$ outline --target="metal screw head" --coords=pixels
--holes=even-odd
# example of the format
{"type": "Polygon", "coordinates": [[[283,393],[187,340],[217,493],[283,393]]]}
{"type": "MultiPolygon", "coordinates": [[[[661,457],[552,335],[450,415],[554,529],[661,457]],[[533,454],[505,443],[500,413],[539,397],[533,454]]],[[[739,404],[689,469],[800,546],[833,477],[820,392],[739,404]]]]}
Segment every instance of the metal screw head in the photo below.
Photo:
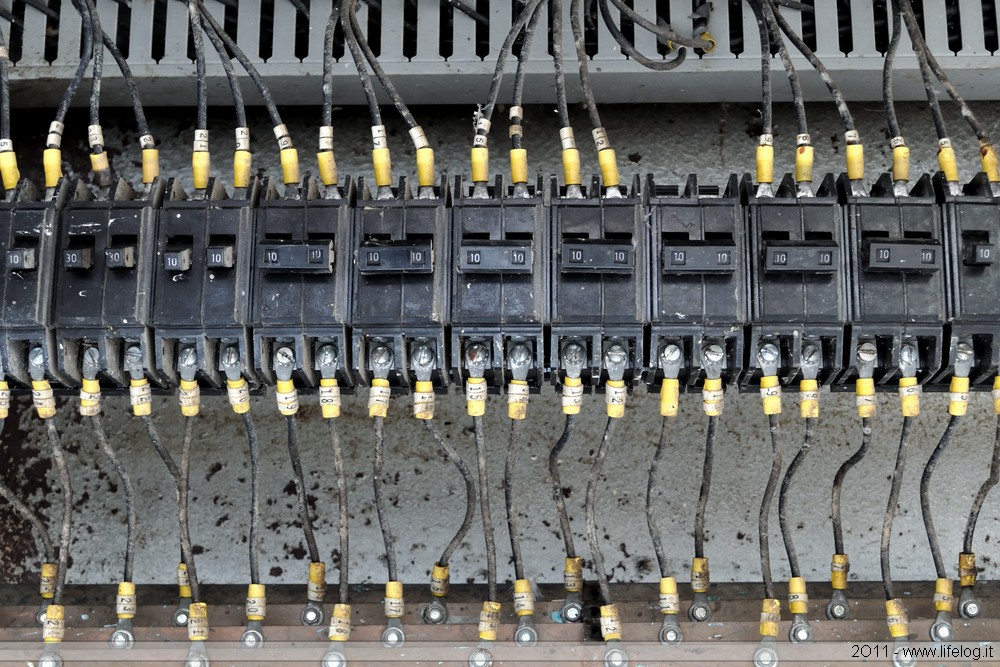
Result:
{"type": "MultiPolygon", "coordinates": [[[[197,365],[197,354],[195,348],[189,346],[181,349],[178,355],[178,368],[193,367],[197,365]]],[[[227,352],[232,349],[233,348],[227,348],[227,352]]]]}
{"type": "Polygon", "coordinates": [[[770,667],[777,663],[777,655],[771,648],[762,648],[757,651],[754,656],[754,661],[755,667],[770,667]]]}
{"type": "Polygon", "coordinates": [[[628,358],[627,352],[623,346],[619,344],[614,344],[606,350],[605,357],[606,363],[609,365],[613,365],[624,364],[628,358]]]}
{"type": "Polygon", "coordinates": [[[708,608],[703,605],[697,605],[691,608],[691,613],[694,619],[698,621],[705,621],[708,617],[708,608]]]}
{"type": "Polygon", "coordinates": [[[681,357],[681,351],[680,347],[674,344],[668,344],[663,349],[660,356],[661,365],[667,365],[674,364],[680,361],[681,357]]]}
{"type": "Polygon", "coordinates": [[[59,667],[61,664],[61,660],[57,656],[49,655],[44,655],[39,659],[38,666],[41,667],[59,667]]]}
{"type": "Polygon", "coordinates": [[[862,364],[869,364],[874,362],[877,357],[877,348],[872,342],[865,342],[858,346],[857,355],[857,361],[862,364]]]}
{"type": "Polygon", "coordinates": [[[313,624],[317,622],[319,617],[318,611],[314,608],[309,607],[304,610],[302,615],[303,621],[307,624],[313,624]]]}
{"type": "Polygon", "coordinates": [[[295,358],[293,351],[290,348],[283,346],[276,351],[274,357],[274,362],[275,366],[283,365],[282,366],[294,364],[295,358]]]}
{"type": "Polygon", "coordinates": [[[527,365],[531,363],[531,353],[527,346],[522,344],[516,344],[511,350],[509,356],[509,363],[511,367],[527,365]]]}
{"type": "Polygon", "coordinates": [[[488,667],[492,662],[492,657],[489,651],[478,647],[470,656],[469,661],[470,667],[488,667]]]}
{"type": "Polygon", "coordinates": [[[384,344],[378,344],[370,351],[369,361],[372,372],[378,377],[383,378],[387,377],[393,363],[394,357],[392,349],[388,346],[384,344]]]}
{"type": "Polygon", "coordinates": [[[320,369],[336,366],[338,359],[338,355],[336,347],[331,344],[324,344],[319,349],[317,353],[317,364],[320,369]]]}
{"type": "Polygon", "coordinates": [[[435,357],[433,349],[428,344],[420,344],[413,349],[411,359],[411,364],[418,381],[429,381],[434,367],[435,357]]]}
{"type": "Polygon", "coordinates": [[[606,667],[625,667],[628,663],[627,655],[623,650],[616,648],[608,650],[605,655],[604,663],[606,667]]]}
{"type": "Polygon", "coordinates": [[[951,636],[951,627],[947,624],[943,623],[937,626],[936,633],[939,638],[943,640],[948,640],[951,636]]]}
{"type": "Polygon", "coordinates": [[[404,636],[401,630],[397,628],[387,628],[382,634],[382,643],[385,648],[395,648],[401,646],[404,642],[404,636]]]}
{"type": "Polygon", "coordinates": [[[575,342],[571,342],[564,347],[561,353],[561,362],[563,366],[580,365],[584,364],[586,360],[586,352],[583,346],[575,342]]]}
{"type": "Polygon", "coordinates": [[[702,354],[704,363],[719,364],[724,358],[724,351],[721,345],[713,343],[704,347],[702,354]]]}
{"type": "Polygon", "coordinates": [[[900,363],[909,365],[917,363],[918,355],[916,347],[912,344],[908,343],[904,343],[901,347],[900,352],[900,363]]]}
{"type": "Polygon", "coordinates": [[[199,656],[194,656],[188,658],[185,663],[185,667],[206,667],[203,659],[199,656]]]}
{"type": "Polygon", "coordinates": [[[257,631],[246,631],[241,638],[241,645],[245,648],[256,648],[262,644],[262,637],[257,631]]]}
{"type": "Polygon", "coordinates": [[[802,347],[802,363],[808,365],[817,365],[821,360],[820,348],[817,345],[809,344],[802,347]]]}
{"type": "Polygon", "coordinates": [[[800,642],[805,642],[809,640],[811,636],[811,633],[808,628],[804,626],[801,626],[795,629],[795,639],[800,642]]]}
{"type": "Polygon", "coordinates": [[[82,361],[83,375],[89,379],[95,378],[100,366],[100,351],[95,347],[87,347],[84,351],[82,361]]]}
{"type": "Polygon", "coordinates": [[[972,346],[967,342],[964,341],[959,343],[956,348],[956,355],[958,360],[964,362],[969,361],[973,358],[974,352],[972,346]]]}
{"type": "Polygon", "coordinates": [[[468,365],[481,365],[485,366],[489,360],[489,353],[487,347],[481,343],[476,342],[467,346],[466,351],[466,360],[468,365]]]}
{"type": "Polygon", "coordinates": [[[779,356],[779,351],[776,345],[772,343],[767,343],[762,345],[761,345],[758,351],[758,361],[761,366],[768,366],[777,363],[779,356]]]}
{"type": "Polygon", "coordinates": [[[572,623],[579,621],[582,615],[582,608],[576,604],[569,604],[563,608],[562,615],[565,620],[572,623]]]}
{"type": "Polygon", "coordinates": [[[322,663],[322,667],[344,667],[347,663],[345,656],[344,656],[338,652],[330,651],[324,657],[322,663]]]}
{"type": "Polygon", "coordinates": [[[974,601],[970,601],[964,606],[965,615],[971,618],[979,617],[980,612],[980,606],[978,602],[974,601]]]}
{"type": "Polygon", "coordinates": [[[127,632],[117,631],[111,636],[110,645],[116,649],[125,649],[130,648],[133,642],[132,638],[127,632]]]}
{"type": "Polygon", "coordinates": [[[838,619],[842,619],[846,616],[847,610],[845,606],[838,604],[836,604],[831,607],[831,614],[834,618],[838,619]]]}

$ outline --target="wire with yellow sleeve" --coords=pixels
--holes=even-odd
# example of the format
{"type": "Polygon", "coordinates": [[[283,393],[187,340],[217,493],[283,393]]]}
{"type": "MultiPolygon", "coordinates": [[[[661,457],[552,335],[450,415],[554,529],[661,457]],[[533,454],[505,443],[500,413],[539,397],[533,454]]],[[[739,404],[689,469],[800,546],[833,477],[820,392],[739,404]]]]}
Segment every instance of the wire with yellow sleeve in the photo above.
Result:
{"type": "MultiPolygon", "coordinates": [[[[337,348],[332,343],[323,343],[316,352],[316,365],[320,373],[319,399],[322,415],[329,425],[332,454],[339,509],[338,516],[339,549],[340,555],[338,571],[338,602],[334,604],[330,619],[328,634],[330,646],[323,659],[323,667],[344,667],[347,663],[345,647],[350,638],[352,610],[349,601],[349,567],[350,555],[348,525],[349,521],[348,492],[345,465],[337,424],[342,411],[340,389],[336,377],[339,360],[337,348]]],[[[304,625],[316,625],[322,622],[323,614],[322,605],[326,589],[325,562],[310,563],[308,595],[309,602],[299,617],[304,625]]]]}
{"type": "Polygon", "coordinates": [[[384,609],[386,624],[381,635],[381,642],[385,648],[399,648],[405,643],[405,632],[401,620],[404,614],[403,584],[398,580],[395,546],[388,518],[388,511],[385,496],[384,463],[385,455],[384,420],[387,415],[391,392],[388,377],[394,366],[394,353],[387,343],[378,342],[373,344],[368,357],[368,363],[372,376],[368,405],[369,416],[373,418],[375,442],[373,461],[373,485],[376,510],[384,544],[388,576],[385,588],[384,609]]]}
{"type": "Polygon", "coordinates": [[[772,460],[770,472],[761,503],[758,520],[758,537],[764,593],[759,629],[761,639],[753,657],[754,667],[765,667],[777,664],[778,658],[775,644],[780,622],[781,601],[775,596],[771,567],[769,543],[769,520],[774,493],[777,486],[782,464],[782,455],[780,435],[781,393],[780,381],[777,374],[780,362],[780,354],[776,343],[765,341],[757,351],[757,361],[762,373],[760,380],[760,389],[763,412],[768,418],[772,452],[772,460]]]}
{"type": "MultiPolygon", "coordinates": [[[[35,615],[36,623],[41,627],[44,622],[46,609],[51,602],[54,592],[56,575],[58,566],[55,561],[55,550],[49,533],[40,516],[22,500],[16,496],[11,488],[0,479],[0,497],[7,501],[31,528],[37,547],[40,563],[39,580],[40,606],[35,615]]],[[[0,432],[2,434],[5,421],[9,415],[11,398],[9,386],[1,369],[0,371],[0,432]]]]}
{"type": "Polygon", "coordinates": [[[872,438],[872,423],[876,413],[875,383],[872,377],[877,359],[877,349],[872,342],[865,341],[859,345],[855,355],[855,365],[859,374],[855,389],[857,411],[861,421],[862,442],[854,454],[841,465],[834,477],[831,493],[831,511],[834,542],[835,548],[831,563],[831,581],[832,591],[831,598],[826,607],[826,615],[829,620],[842,620],[849,617],[850,607],[846,592],[850,564],[843,537],[841,506],[842,488],[847,475],[854,467],[864,459],[870,450],[872,438]]]}
{"type": "Polygon", "coordinates": [[[487,667],[493,663],[492,648],[497,638],[502,606],[498,599],[495,536],[490,504],[490,488],[483,420],[485,412],[487,393],[487,384],[484,376],[486,367],[492,362],[488,346],[480,341],[468,342],[464,351],[464,361],[468,376],[466,383],[467,413],[472,417],[474,439],[477,457],[478,491],[486,552],[487,598],[483,603],[479,619],[478,629],[479,641],[469,658],[469,664],[478,667],[487,667]]]}
{"type": "Polygon", "coordinates": [[[28,353],[28,371],[31,378],[32,400],[37,416],[44,422],[54,465],[57,469],[62,489],[62,513],[56,572],[51,601],[45,610],[42,632],[44,647],[40,663],[57,667],[62,664],[60,645],[65,637],[65,611],[63,605],[63,595],[70,557],[69,553],[72,533],[73,491],[69,472],[59,432],[55,424],[56,404],[52,388],[46,377],[45,355],[41,347],[35,347],[28,353]]]}
{"type": "Polygon", "coordinates": [[[992,393],[994,412],[997,417],[993,448],[987,479],[982,483],[974,498],[969,514],[964,534],[963,549],[959,556],[959,575],[961,590],[958,608],[962,618],[976,618],[981,614],[982,606],[975,594],[974,588],[978,571],[976,565],[976,556],[974,552],[974,543],[975,531],[981,509],[989,493],[1000,481],[1000,375],[994,378],[992,393]]]}
{"type": "Polygon", "coordinates": [[[705,518],[710,491],[714,459],[714,450],[719,418],[724,408],[724,397],[723,382],[721,376],[725,359],[725,353],[722,345],[714,342],[703,347],[701,363],[705,376],[702,392],[703,412],[708,417],[704,458],[700,491],[695,515],[694,536],[694,556],[692,560],[690,585],[693,593],[693,599],[688,611],[688,619],[697,622],[706,622],[711,619],[713,612],[708,595],[710,584],[709,560],[705,555],[705,518]]]}
{"type": "Polygon", "coordinates": [[[121,459],[107,437],[100,418],[102,397],[100,384],[97,378],[100,367],[100,353],[96,347],[87,347],[82,356],[82,382],[79,409],[80,415],[90,421],[99,445],[116,473],[121,484],[125,505],[127,526],[123,578],[117,585],[116,606],[117,624],[109,643],[113,649],[130,649],[134,644],[133,619],[137,611],[136,588],[133,575],[136,533],[135,493],[131,479],[121,459]]]}
{"type": "Polygon", "coordinates": [[[560,125],[559,136],[560,140],[563,172],[563,181],[565,188],[565,198],[583,199],[580,159],[579,151],[576,145],[574,132],[569,115],[563,57],[563,27],[564,23],[563,0],[549,0],[549,12],[551,19],[551,52],[553,60],[557,109],[560,125]]]}
{"type": "Polygon", "coordinates": [[[802,444],[783,476],[779,493],[779,508],[778,513],[780,528],[788,560],[791,577],[788,584],[788,603],[793,619],[788,638],[795,644],[813,640],[813,632],[806,615],[808,611],[808,596],[794,543],[792,528],[789,524],[790,514],[788,502],[793,480],[815,442],[816,423],[819,415],[819,393],[818,378],[822,357],[820,347],[816,342],[809,341],[802,345],[800,364],[802,378],[800,385],[800,416],[805,422],[805,432],[802,444]]]}
{"type": "Polygon", "coordinates": [[[629,352],[621,342],[613,341],[607,347],[603,356],[604,366],[608,377],[605,388],[606,409],[608,418],[602,439],[595,456],[587,486],[585,506],[587,536],[601,597],[600,618],[601,635],[605,643],[604,666],[611,667],[628,663],[627,653],[621,645],[622,635],[622,625],[618,607],[613,602],[596,523],[597,486],[613,439],[615,428],[625,412],[626,388],[624,376],[629,360],[629,352]]]}
{"type": "Polygon", "coordinates": [[[579,342],[571,341],[564,344],[560,353],[560,367],[564,373],[561,394],[562,412],[566,416],[563,432],[551,449],[548,458],[549,479],[560,524],[560,531],[565,545],[564,576],[565,597],[559,612],[560,621],[574,623],[582,620],[582,589],[583,585],[582,566],[583,559],[576,554],[573,532],[565,502],[565,493],[559,469],[560,456],[573,434],[577,417],[581,410],[584,390],[581,376],[586,357],[586,350],[579,342]]]}
{"type": "Polygon", "coordinates": [[[323,64],[323,80],[322,123],[319,129],[317,160],[319,179],[324,188],[324,197],[328,199],[341,199],[338,187],[339,177],[333,149],[333,125],[334,57],[333,52],[337,25],[339,25],[342,2],[333,2],[324,33],[323,64]]]}
{"type": "Polygon", "coordinates": [[[895,667],[907,667],[914,664],[914,659],[900,650],[907,647],[909,639],[909,622],[902,600],[896,597],[891,574],[891,557],[890,548],[894,520],[898,507],[898,502],[912,426],[920,411],[920,386],[916,377],[919,355],[915,344],[908,341],[902,343],[899,353],[899,393],[903,421],[894,471],[891,480],[890,491],[883,523],[880,545],[880,565],[886,601],[886,621],[894,647],[892,660],[895,667]]]}
{"type": "Polygon", "coordinates": [[[647,524],[660,572],[658,607],[664,619],[658,635],[660,644],[675,645],[683,641],[683,634],[677,621],[680,605],[676,578],[670,573],[659,526],[656,521],[653,506],[654,497],[659,493],[658,485],[661,475],[659,465],[667,446],[670,425],[676,418],[679,408],[679,381],[678,376],[683,364],[683,354],[679,345],[672,343],[662,349],[659,356],[659,364],[663,374],[660,392],[660,414],[662,418],[661,433],[649,470],[646,493],[646,514],[647,524]]]}
{"type": "Polygon", "coordinates": [[[953,639],[952,614],[954,606],[953,582],[947,573],[931,511],[930,500],[933,473],[941,457],[951,442],[963,416],[967,413],[969,398],[969,375],[974,363],[974,351],[970,340],[960,340],[956,346],[950,385],[948,411],[950,418],[947,426],[938,443],[925,464],[921,478],[920,487],[921,512],[936,573],[934,603],[936,618],[930,629],[930,637],[933,642],[949,641],[953,639]]]}
{"type": "Polygon", "coordinates": [[[435,396],[432,378],[436,360],[433,347],[425,343],[418,343],[411,353],[411,366],[416,379],[413,405],[414,417],[422,422],[434,442],[446,455],[462,476],[466,493],[466,505],[463,519],[457,531],[442,552],[440,558],[433,564],[430,586],[432,601],[422,609],[421,616],[428,624],[444,624],[449,616],[446,600],[450,587],[450,563],[451,557],[464,540],[474,521],[476,496],[475,480],[470,470],[455,448],[444,438],[434,421],[435,396]]]}
{"type": "Polygon", "coordinates": [[[538,23],[543,14],[539,7],[532,14],[524,28],[522,40],[517,57],[517,66],[514,81],[511,106],[509,110],[510,166],[512,193],[513,198],[524,198],[529,197],[528,184],[529,176],[527,152],[523,145],[523,132],[524,110],[522,106],[525,78],[531,47],[538,23]]]}

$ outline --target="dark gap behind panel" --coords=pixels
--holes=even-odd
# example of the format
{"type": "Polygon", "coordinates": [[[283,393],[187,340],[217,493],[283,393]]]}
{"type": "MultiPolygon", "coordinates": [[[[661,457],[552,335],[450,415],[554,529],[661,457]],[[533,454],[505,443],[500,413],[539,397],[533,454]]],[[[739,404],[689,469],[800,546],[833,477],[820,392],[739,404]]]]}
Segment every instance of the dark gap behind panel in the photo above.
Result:
{"type": "Polygon", "coordinates": [[[990,53],[996,53],[1000,48],[1000,39],[998,39],[998,28],[996,0],[982,0],[984,37],[985,47],[990,53]]]}
{"type": "Polygon", "coordinates": [[[224,9],[223,20],[222,24],[224,32],[235,42],[237,40],[239,13],[239,3],[233,3],[230,5],[226,5],[224,9]]]}
{"type": "MultiPolygon", "coordinates": [[[[802,11],[802,38],[809,48],[815,51],[817,47],[817,31],[815,11],[802,11]]],[[[804,0],[804,4],[815,9],[816,0],[804,0]]]]}
{"type": "MultiPolygon", "coordinates": [[[[334,59],[339,60],[345,56],[346,52],[346,48],[342,23],[338,20],[334,29],[334,36],[332,52],[334,59]]],[[[343,18],[343,14],[341,14],[341,18],[343,18]]]]}
{"type": "Polygon", "coordinates": [[[892,29],[887,0],[877,0],[872,4],[875,47],[878,52],[885,55],[888,50],[892,29]]]}
{"type": "Polygon", "coordinates": [[[403,0],[403,33],[402,40],[403,54],[407,59],[411,59],[417,55],[418,35],[418,25],[417,0],[403,0]]]}
{"type": "Polygon", "coordinates": [[[49,7],[55,12],[55,17],[49,16],[46,17],[46,27],[44,40],[44,58],[50,65],[58,56],[59,18],[61,7],[61,0],[49,0],[49,7]]]}
{"type": "MultiPolygon", "coordinates": [[[[484,59],[488,57],[490,53],[490,25],[484,25],[477,22],[475,30],[475,50],[476,54],[480,59],[484,59]]],[[[476,0],[475,4],[477,11],[488,19],[488,24],[493,18],[490,9],[490,0],[476,0]]]]}
{"type": "Polygon", "coordinates": [[[846,55],[850,55],[853,51],[853,39],[852,16],[851,4],[850,0],[837,0],[839,47],[840,51],[846,55]]]}
{"type": "Polygon", "coordinates": [[[130,5],[122,3],[118,5],[117,10],[116,35],[115,44],[121,52],[124,58],[128,59],[130,51],[130,37],[132,10],[130,5]]]}
{"type": "Polygon", "coordinates": [[[15,0],[11,6],[11,12],[15,20],[11,22],[9,32],[9,38],[8,57],[12,63],[16,63],[21,59],[23,52],[23,48],[24,30],[23,21],[25,13],[25,2],[22,0],[15,0]]]}
{"type": "MultiPolygon", "coordinates": [[[[620,29],[625,40],[634,46],[635,42],[635,30],[634,21],[623,13],[620,16],[620,29]]],[[[634,0],[624,0],[625,4],[631,9],[634,9],[634,0]]]]}
{"type": "MultiPolygon", "coordinates": [[[[153,60],[159,62],[164,57],[165,53],[166,12],[167,8],[166,3],[160,3],[158,2],[153,4],[153,27],[150,53],[153,60]]],[[[188,44],[188,53],[190,58],[193,49],[189,37],[188,44]]]]}
{"type": "Polygon", "coordinates": [[[382,14],[381,5],[375,4],[369,5],[368,18],[368,24],[367,29],[369,45],[376,58],[381,54],[382,24],[382,14]]]}
{"type": "Polygon", "coordinates": [[[258,43],[258,57],[265,62],[270,59],[273,54],[274,32],[274,18],[275,0],[262,0],[260,8],[260,13],[258,43]]]}
{"type": "MultiPolygon", "coordinates": [[[[743,0],[729,0],[728,4],[729,20],[729,36],[730,50],[733,55],[738,57],[745,51],[744,42],[743,8],[744,10],[743,0]]],[[[663,4],[667,4],[664,0],[663,4]]]]}
{"type": "MultiPolygon", "coordinates": [[[[516,38],[512,46],[512,54],[515,58],[519,58],[522,50],[524,39],[525,31],[523,28],[516,38]]],[[[511,4],[511,15],[515,20],[527,7],[519,1],[521,0],[510,0],[511,4]]],[[[524,27],[527,28],[527,22],[524,27]]]]}
{"type": "Polygon", "coordinates": [[[319,16],[314,17],[313,9],[311,0],[302,0],[309,11],[308,16],[301,11],[297,11],[295,15],[295,38],[294,51],[295,57],[301,61],[305,59],[309,56],[310,21],[315,20],[318,29],[321,25],[325,31],[325,22],[320,22],[321,20],[319,16]]]}
{"type": "Polygon", "coordinates": [[[585,51],[588,56],[592,58],[598,53],[598,24],[601,19],[596,1],[584,4],[585,9],[583,18],[584,26],[584,33],[585,51]]]}
{"type": "Polygon", "coordinates": [[[455,9],[449,2],[441,2],[439,17],[439,37],[438,54],[446,60],[452,56],[454,52],[455,9]]]}
{"type": "Polygon", "coordinates": [[[946,21],[949,50],[956,54],[960,52],[962,48],[961,17],[961,10],[958,2],[945,2],[946,21]]]}

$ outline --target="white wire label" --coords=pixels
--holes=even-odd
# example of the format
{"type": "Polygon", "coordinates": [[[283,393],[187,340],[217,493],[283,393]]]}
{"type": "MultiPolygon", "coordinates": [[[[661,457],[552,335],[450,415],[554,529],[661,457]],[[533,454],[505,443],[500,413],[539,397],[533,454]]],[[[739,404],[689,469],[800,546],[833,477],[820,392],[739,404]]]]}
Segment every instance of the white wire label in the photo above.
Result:
{"type": "Polygon", "coordinates": [[[63,618],[53,618],[47,614],[43,627],[42,637],[45,642],[50,643],[54,643],[62,641],[65,635],[65,627],[63,618]]]}
{"type": "Polygon", "coordinates": [[[387,408],[389,404],[389,400],[391,395],[391,391],[390,387],[373,385],[370,389],[369,402],[369,406],[379,406],[387,408]]]}
{"type": "Polygon", "coordinates": [[[607,405],[625,405],[627,397],[627,388],[624,386],[616,386],[609,384],[606,387],[606,401],[607,405]]]}
{"type": "Polygon", "coordinates": [[[487,386],[485,382],[467,382],[466,387],[466,397],[468,401],[485,401],[487,398],[487,386]]]}
{"type": "Polygon", "coordinates": [[[143,405],[147,405],[151,403],[151,389],[149,383],[144,383],[137,386],[130,386],[129,390],[131,405],[136,406],[143,405]]]}
{"type": "Polygon", "coordinates": [[[39,592],[42,597],[51,597],[54,595],[56,586],[56,578],[55,574],[48,577],[44,570],[40,578],[39,587],[39,592]]]}
{"type": "Polygon", "coordinates": [[[315,581],[311,579],[308,581],[307,592],[307,597],[310,601],[317,602],[322,602],[325,596],[326,590],[326,581],[315,581]]]}
{"type": "Polygon", "coordinates": [[[336,641],[348,641],[351,631],[351,621],[349,617],[344,617],[334,614],[331,618],[329,630],[329,639],[336,641]]]}
{"type": "Polygon", "coordinates": [[[341,406],[341,397],[339,384],[334,386],[320,386],[318,393],[319,399],[320,406],[341,406]]]}
{"type": "Polygon", "coordinates": [[[509,404],[527,404],[529,400],[529,388],[527,384],[518,384],[510,383],[507,388],[509,404]]]}
{"type": "Polygon", "coordinates": [[[621,625],[620,620],[617,615],[611,616],[606,616],[602,615],[600,621],[602,637],[607,637],[621,634],[621,625]]]}
{"type": "Polygon", "coordinates": [[[237,127],[235,131],[236,150],[241,151],[250,151],[250,130],[246,127],[237,127]]]}
{"type": "Polygon", "coordinates": [[[266,617],[266,598],[262,597],[246,597],[246,614],[248,618],[257,616],[262,617],[266,617]]]}
{"type": "Polygon", "coordinates": [[[249,393],[249,388],[248,384],[244,382],[237,386],[227,385],[227,393],[229,401],[232,406],[243,405],[249,403],[250,398],[249,393]]]}
{"type": "Polygon", "coordinates": [[[53,391],[50,386],[49,388],[38,390],[32,390],[32,400],[35,407],[40,410],[50,409],[54,409],[56,405],[53,391]]]}
{"type": "Polygon", "coordinates": [[[819,401],[820,397],[820,393],[817,391],[810,390],[808,391],[800,391],[800,399],[802,402],[811,401],[819,401]]]}
{"type": "Polygon", "coordinates": [[[899,386],[899,395],[902,397],[917,396],[922,393],[922,389],[920,385],[913,385],[909,386],[899,386]]]}
{"type": "Polygon", "coordinates": [[[514,592],[513,599],[515,612],[519,615],[524,615],[533,614],[534,610],[534,594],[529,590],[524,592],[514,592]]]}
{"type": "Polygon", "coordinates": [[[371,128],[373,147],[375,149],[386,149],[388,146],[385,127],[380,125],[381,126],[374,126],[371,128]]]}
{"type": "Polygon", "coordinates": [[[291,415],[297,413],[299,409],[299,404],[297,391],[293,390],[288,392],[276,391],[276,398],[279,412],[284,415],[291,415]]]}
{"type": "Polygon", "coordinates": [[[413,407],[414,415],[425,419],[427,415],[433,416],[435,404],[435,396],[433,392],[415,391],[413,395],[413,407]]]}
{"type": "Polygon", "coordinates": [[[876,405],[876,398],[874,395],[862,394],[856,394],[856,406],[860,408],[863,407],[870,407],[876,405]]]}
{"type": "Polygon", "coordinates": [[[692,570],[691,575],[690,584],[693,591],[698,592],[703,592],[708,590],[709,586],[709,573],[705,571],[698,571],[692,570]]]}
{"type": "Polygon", "coordinates": [[[432,574],[430,585],[431,594],[437,597],[442,597],[446,596],[449,590],[450,586],[449,580],[442,577],[437,577],[432,574]]]}
{"type": "Polygon", "coordinates": [[[10,400],[11,394],[9,389],[0,389],[0,410],[9,410],[10,406],[10,400]]]}
{"type": "Polygon", "coordinates": [[[179,389],[179,400],[180,406],[185,408],[190,407],[198,407],[200,403],[200,388],[197,384],[192,387],[187,389],[183,388],[179,389]]]}
{"type": "Polygon", "coordinates": [[[119,618],[130,618],[135,616],[137,612],[137,603],[134,595],[116,595],[116,613],[119,618]]]}
{"type": "Polygon", "coordinates": [[[88,125],[88,142],[91,147],[104,146],[104,137],[102,127],[99,125],[88,125]]]}
{"type": "Polygon", "coordinates": [[[675,614],[679,613],[680,606],[679,601],[679,595],[675,593],[676,594],[659,593],[659,609],[662,614],[675,614]]]}
{"type": "Polygon", "coordinates": [[[569,407],[578,407],[582,406],[584,390],[582,384],[574,385],[568,385],[564,384],[562,388],[562,405],[564,408],[569,407]]]}
{"type": "Polygon", "coordinates": [[[193,615],[189,615],[187,627],[188,631],[188,637],[190,641],[203,641],[207,639],[209,632],[208,617],[193,615]]]}
{"type": "Polygon", "coordinates": [[[386,597],[384,600],[384,615],[388,618],[401,618],[404,613],[404,602],[403,598],[394,598],[386,597]]]}
{"type": "Polygon", "coordinates": [[[953,597],[951,594],[935,592],[933,599],[936,604],[938,602],[951,604],[953,597]]]}
{"type": "Polygon", "coordinates": [[[789,603],[801,602],[807,604],[809,600],[807,593],[789,593],[787,598],[789,603]]]}

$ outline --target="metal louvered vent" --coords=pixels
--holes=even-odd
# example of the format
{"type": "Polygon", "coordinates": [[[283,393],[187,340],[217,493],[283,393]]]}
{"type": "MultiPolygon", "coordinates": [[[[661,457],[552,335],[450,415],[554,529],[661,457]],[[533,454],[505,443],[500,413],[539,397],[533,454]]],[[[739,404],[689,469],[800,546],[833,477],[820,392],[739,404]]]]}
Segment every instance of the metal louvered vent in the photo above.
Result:
{"type": "MultiPolygon", "coordinates": [[[[487,26],[451,6],[447,0],[384,0],[380,3],[362,3],[359,17],[382,64],[409,103],[475,103],[485,95],[498,49],[509,29],[516,0],[466,0],[486,18],[487,26]]],[[[624,57],[601,22],[587,30],[594,90],[601,102],[701,102],[750,100],[758,98],[759,43],[753,14],[742,0],[714,0],[708,28],[719,44],[714,52],[698,58],[693,52],[679,70],[665,73],[651,72],[624,57]]],[[[286,0],[241,0],[227,6],[217,0],[204,2],[258,65],[280,104],[316,104],[320,101],[323,40],[332,0],[304,0],[311,13],[308,19],[286,0]]],[[[126,54],[148,105],[188,105],[194,103],[193,67],[188,46],[188,24],[185,4],[174,0],[97,0],[104,27],[126,54]]],[[[886,0],[804,0],[815,12],[782,11],[832,71],[850,100],[881,100],[880,73],[890,30],[886,0]]],[[[11,11],[17,19],[11,33],[13,95],[17,106],[56,104],[79,61],[81,21],[69,0],[48,0],[53,17],[15,0],[11,11]]],[[[993,99],[1000,81],[996,0],[914,0],[930,46],[968,99],[993,99]]],[[[553,82],[548,40],[534,40],[524,96],[527,102],[550,100],[553,82]]],[[[643,15],[672,23],[680,32],[691,32],[693,0],[631,0],[630,4],[643,15]]],[[[334,98],[338,104],[363,103],[353,64],[337,36],[334,98]]],[[[922,100],[924,92],[905,31],[897,61],[896,98],[922,100]]],[[[223,71],[210,48],[208,73],[212,104],[228,103],[223,71]]],[[[106,65],[106,104],[127,105],[126,93],[112,61],[106,65]]],[[[622,28],[643,52],[668,57],[652,35],[625,22],[622,28]]],[[[807,100],[826,100],[826,89],[799,57],[807,100]]],[[[571,97],[579,99],[574,62],[567,62],[571,97]]],[[[774,88],[777,99],[788,99],[788,90],[777,77],[774,88]]],[[[573,58],[569,26],[564,31],[566,58],[573,58]]],[[[780,76],[780,60],[773,63],[780,76]]]]}

